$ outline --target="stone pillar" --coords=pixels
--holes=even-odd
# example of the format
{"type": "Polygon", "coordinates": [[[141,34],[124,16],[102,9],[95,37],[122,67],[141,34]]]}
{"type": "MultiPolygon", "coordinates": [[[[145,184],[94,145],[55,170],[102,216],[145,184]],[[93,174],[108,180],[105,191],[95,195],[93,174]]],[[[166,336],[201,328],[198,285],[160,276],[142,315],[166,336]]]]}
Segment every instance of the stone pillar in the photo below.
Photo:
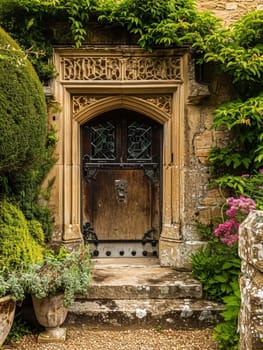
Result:
{"type": "Polygon", "coordinates": [[[239,329],[240,337],[239,350],[258,350],[263,349],[263,211],[252,211],[240,226],[239,233],[240,237],[239,242],[239,255],[242,260],[240,281],[241,299],[241,307],[239,317],[239,329]]]}

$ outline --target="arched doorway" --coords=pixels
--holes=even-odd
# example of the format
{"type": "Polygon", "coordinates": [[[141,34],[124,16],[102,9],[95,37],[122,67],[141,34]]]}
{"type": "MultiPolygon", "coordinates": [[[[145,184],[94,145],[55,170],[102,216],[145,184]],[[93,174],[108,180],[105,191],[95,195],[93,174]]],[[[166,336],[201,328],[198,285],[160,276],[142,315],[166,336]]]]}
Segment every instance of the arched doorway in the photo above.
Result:
{"type": "Polygon", "coordinates": [[[93,255],[100,257],[134,257],[142,256],[149,257],[158,255],[158,244],[161,228],[161,209],[160,190],[162,181],[160,168],[162,161],[162,125],[155,121],[139,113],[125,109],[117,109],[102,114],[87,122],[81,126],[81,168],[82,173],[81,188],[81,207],[82,233],[85,241],[91,244],[93,255]]]}

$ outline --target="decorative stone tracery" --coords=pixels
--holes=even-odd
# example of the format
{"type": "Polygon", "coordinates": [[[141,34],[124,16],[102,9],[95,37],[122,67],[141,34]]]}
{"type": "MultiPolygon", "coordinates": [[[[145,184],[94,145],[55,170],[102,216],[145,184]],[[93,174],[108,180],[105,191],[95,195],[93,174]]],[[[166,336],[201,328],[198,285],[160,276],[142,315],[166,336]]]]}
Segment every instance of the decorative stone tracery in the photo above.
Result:
{"type": "MultiPolygon", "coordinates": [[[[153,106],[155,106],[165,113],[170,116],[172,112],[172,94],[168,94],[170,95],[139,95],[135,97],[139,99],[145,101],[153,106]]],[[[107,97],[107,96],[85,95],[72,95],[73,116],[82,111],[83,109],[96,103],[100,100],[107,97]]]]}
{"type": "Polygon", "coordinates": [[[123,80],[126,81],[136,80],[134,81],[143,80],[181,80],[181,67],[180,65],[181,61],[179,57],[160,57],[156,56],[150,57],[126,57],[122,56],[118,57],[75,57],[61,57],[62,77],[63,80],[90,80],[101,81],[108,80],[119,81],[123,80]]]}

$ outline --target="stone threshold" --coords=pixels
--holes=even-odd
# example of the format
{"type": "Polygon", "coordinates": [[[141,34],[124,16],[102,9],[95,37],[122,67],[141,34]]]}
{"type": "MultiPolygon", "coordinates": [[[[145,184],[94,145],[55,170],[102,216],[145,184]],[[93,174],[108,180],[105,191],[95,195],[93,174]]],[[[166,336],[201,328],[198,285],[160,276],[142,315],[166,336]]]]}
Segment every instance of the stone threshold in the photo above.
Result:
{"type": "Polygon", "coordinates": [[[66,324],[85,324],[115,326],[158,326],[183,329],[191,327],[200,328],[215,324],[218,320],[220,312],[223,311],[223,305],[202,299],[202,285],[193,278],[190,272],[183,272],[177,271],[170,267],[160,267],[158,258],[105,258],[105,259],[94,259],[93,280],[86,296],[78,296],[76,302],[70,307],[66,324]]]}

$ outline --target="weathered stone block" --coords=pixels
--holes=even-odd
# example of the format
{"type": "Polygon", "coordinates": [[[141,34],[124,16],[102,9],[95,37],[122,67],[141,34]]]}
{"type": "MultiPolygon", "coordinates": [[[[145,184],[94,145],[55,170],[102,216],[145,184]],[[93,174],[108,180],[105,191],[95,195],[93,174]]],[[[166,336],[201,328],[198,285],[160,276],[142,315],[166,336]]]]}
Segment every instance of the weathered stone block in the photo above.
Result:
{"type": "Polygon", "coordinates": [[[248,263],[256,268],[263,273],[263,211],[252,211],[248,216],[244,222],[240,225],[239,234],[239,256],[248,263]]]}
{"type": "Polygon", "coordinates": [[[244,222],[240,225],[239,236],[239,254],[242,260],[241,268],[242,274],[239,280],[241,295],[241,306],[239,316],[239,329],[240,337],[239,350],[258,350],[263,348],[263,264],[263,211],[253,211],[248,216],[244,222]]]}
{"type": "Polygon", "coordinates": [[[195,253],[197,250],[206,245],[206,242],[198,241],[178,241],[166,240],[161,238],[159,245],[160,249],[159,257],[161,266],[172,266],[176,269],[181,270],[191,270],[191,255],[195,253]]]}

